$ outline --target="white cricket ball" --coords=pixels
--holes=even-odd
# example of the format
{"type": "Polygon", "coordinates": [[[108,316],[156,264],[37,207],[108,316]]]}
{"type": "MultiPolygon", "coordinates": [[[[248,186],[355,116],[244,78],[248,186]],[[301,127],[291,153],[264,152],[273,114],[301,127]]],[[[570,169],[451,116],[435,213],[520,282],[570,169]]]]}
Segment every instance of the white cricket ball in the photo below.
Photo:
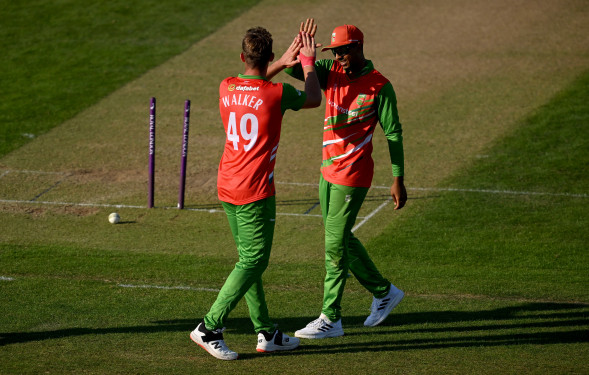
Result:
{"type": "Polygon", "coordinates": [[[115,224],[119,223],[121,219],[120,218],[119,214],[115,212],[110,214],[108,219],[111,224],[115,224]]]}

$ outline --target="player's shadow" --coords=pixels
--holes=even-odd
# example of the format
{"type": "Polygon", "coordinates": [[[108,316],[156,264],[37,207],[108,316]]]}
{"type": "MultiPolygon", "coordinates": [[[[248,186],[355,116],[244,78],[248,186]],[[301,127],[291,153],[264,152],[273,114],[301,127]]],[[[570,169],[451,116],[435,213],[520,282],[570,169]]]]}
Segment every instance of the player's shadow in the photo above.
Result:
{"type": "MultiPolygon", "coordinates": [[[[371,352],[466,347],[484,347],[534,344],[539,345],[550,344],[589,343],[589,336],[586,328],[589,323],[589,304],[551,303],[525,303],[519,305],[479,311],[442,311],[403,313],[394,313],[377,328],[363,328],[364,316],[345,316],[343,319],[345,334],[344,338],[319,340],[303,340],[300,348],[292,352],[275,353],[274,355],[296,355],[371,352]],[[350,338],[362,335],[371,335],[374,339],[367,341],[350,338]],[[388,337],[394,334],[403,335],[401,339],[391,341],[388,337]]],[[[47,331],[23,332],[0,332],[0,346],[22,343],[88,335],[139,334],[148,334],[164,332],[181,332],[187,334],[194,329],[199,320],[195,319],[177,319],[157,321],[138,326],[95,328],[69,328],[47,331]]],[[[226,335],[253,335],[252,322],[246,317],[228,318],[226,335]]],[[[291,334],[317,317],[315,316],[276,319],[280,329],[287,333],[291,334]]],[[[244,359],[258,357],[254,354],[242,353],[239,358],[244,359]]]]}

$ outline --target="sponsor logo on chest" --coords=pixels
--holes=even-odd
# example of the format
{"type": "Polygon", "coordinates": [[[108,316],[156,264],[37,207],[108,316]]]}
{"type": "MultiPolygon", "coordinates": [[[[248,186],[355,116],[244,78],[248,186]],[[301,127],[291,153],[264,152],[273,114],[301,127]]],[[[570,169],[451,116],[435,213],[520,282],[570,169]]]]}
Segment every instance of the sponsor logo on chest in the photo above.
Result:
{"type": "Polygon", "coordinates": [[[230,84],[227,88],[228,91],[243,91],[248,92],[255,91],[259,91],[260,87],[245,86],[241,85],[238,86],[234,84],[230,84]]]}

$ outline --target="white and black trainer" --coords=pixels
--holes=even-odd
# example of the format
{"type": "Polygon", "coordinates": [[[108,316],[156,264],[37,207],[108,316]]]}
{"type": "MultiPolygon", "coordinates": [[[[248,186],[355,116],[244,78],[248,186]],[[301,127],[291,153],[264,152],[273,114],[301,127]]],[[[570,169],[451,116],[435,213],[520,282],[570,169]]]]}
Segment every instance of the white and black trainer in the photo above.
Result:
{"type": "Polygon", "coordinates": [[[201,322],[190,334],[190,338],[210,354],[215,357],[222,360],[234,360],[238,358],[238,353],[230,350],[226,345],[223,338],[223,332],[225,328],[213,330],[208,330],[205,326],[204,322],[201,322]]]}
{"type": "Polygon", "coordinates": [[[390,291],[385,297],[380,299],[373,297],[373,301],[371,307],[371,313],[364,322],[364,326],[372,327],[376,326],[382,322],[389,315],[393,308],[397,306],[400,303],[404,296],[404,292],[397,288],[391,283],[390,291]]]}
{"type": "Polygon", "coordinates": [[[295,332],[295,336],[301,338],[314,339],[336,337],[345,335],[342,326],[341,319],[336,322],[332,322],[322,313],[319,318],[311,322],[304,328],[295,332]]]}
{"type": "Polygon", "coordinates": [[[298,347],[300,343],[299,339],[294,337],[290,337],[278,330],[274,330],[276,331],[272,334],[265,331],[261,331],[258,334],[258,341],[256,351],[267,353],[277,351],[292,350],[298,347]]]}

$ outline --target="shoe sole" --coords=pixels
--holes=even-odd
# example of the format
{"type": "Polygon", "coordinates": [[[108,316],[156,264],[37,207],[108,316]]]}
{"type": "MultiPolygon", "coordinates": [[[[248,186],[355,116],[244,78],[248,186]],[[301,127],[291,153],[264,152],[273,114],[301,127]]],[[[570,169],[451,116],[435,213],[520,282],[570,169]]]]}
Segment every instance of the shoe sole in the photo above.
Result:
{"type": "Polygon", "coordinates": [[[343,328],[342,330],[336,331],[327,332],[327,333],[319,335],[314,335],[310,334],[308,335],[295,332],[295,337],[309,339],[317,339],[328,338],[339,337],[344,335],[344,333],[343,328]]]}
{"type": "Polygon", "coordinates": [[[288,347],[284,346],[276,346],[272,349],[268,348],[256,348],[257,352],[264,353],[271,353],[277,351],[286,351],[295,349],[299,347],[299,345],[295,345],[297,346],[288,347]]]}
{"type": "Polygon", "coordinates": [[[221,360],[235,360],[239,358],[239,355],[238,355],[234,358],[225,358],[221,356],[216,355],[216,353],[209,351],[203,343],[202,345],[199,339],[198,341],[198,338],[193,337],[193,333],[191,331],[190,335],[190,339],[198,345],[208,353],[214,357],[221,360]]]}
{"type": "Polygon", "coordinates": [[[378,325],[384,321],[388,316],[393,309],[401,302],[404,297],[404,292],[400,290],[400,293],[396,294],[390,305],[389,305],[385,311],[385,312],[381,318],[375,322],[371,324],[363,324],[367,327],[373,327],[378,325]]]}

